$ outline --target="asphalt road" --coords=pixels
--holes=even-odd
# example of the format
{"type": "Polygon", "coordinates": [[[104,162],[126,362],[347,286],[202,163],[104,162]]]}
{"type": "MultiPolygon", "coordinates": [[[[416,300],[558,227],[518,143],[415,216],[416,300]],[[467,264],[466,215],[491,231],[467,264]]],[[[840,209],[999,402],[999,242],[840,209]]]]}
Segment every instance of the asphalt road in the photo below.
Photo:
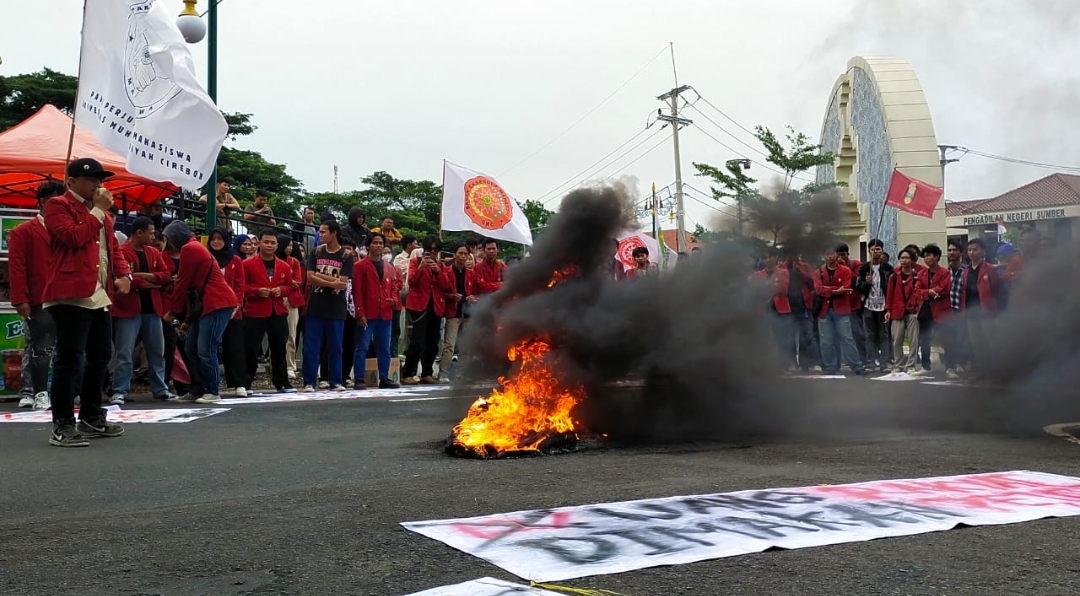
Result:
{"type": "MultiPolygon", "coordinates": [[[[497,567],[401,528],[399,522],[478,515],[546,507],[739,490],[1024,469],[1080,476],[1080,445],[1043,432],[1042,425],[1080,421],[1080,400],[1033,414],[1038,397],[908,383],[851,380],[796,380],[802,402],[791,409],[821,414],[772,437],[765,433],[735,441],[635,447],[598,447],[567,455],[500,461],[457,460],[441,453],[440,443],[469,404],[470,396],[414,402],[373,399],[233,406],[232,411],[184,424],[131,424],[123,438],[95,441],[89,449],[67,450],[47,446],[47,424],[0,424],[0,595],[186,595],[353,594],[394,596],[486,576],[516,580],[497,567]]],[[[769,552],[562,583],[612,590],[627,596],[757,594],[1069,594],[1080,588],[1080,559],[1076,544],[1080,520],[1072,518],[951,531],[825,547],[769,552]]]]}

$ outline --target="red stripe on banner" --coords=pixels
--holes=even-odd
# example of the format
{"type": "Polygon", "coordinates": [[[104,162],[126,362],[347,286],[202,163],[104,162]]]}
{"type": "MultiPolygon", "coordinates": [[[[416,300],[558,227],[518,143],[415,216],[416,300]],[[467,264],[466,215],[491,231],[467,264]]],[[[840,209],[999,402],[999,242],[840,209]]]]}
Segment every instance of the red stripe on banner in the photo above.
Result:
{"type": "Polygon", "coordinates": [[[1080,506],[1080,482],[1060,484],[1041,482],[1016,478],[1007,473],[992,473],[965,477],[937,479],[882,481],[848,485],[811,487],[808,491],[818,495],[879,502],[895,501],[925,505],[944,505],[989,511],[1011,511],[1024,507],[1063,505],[1080,506]]]}

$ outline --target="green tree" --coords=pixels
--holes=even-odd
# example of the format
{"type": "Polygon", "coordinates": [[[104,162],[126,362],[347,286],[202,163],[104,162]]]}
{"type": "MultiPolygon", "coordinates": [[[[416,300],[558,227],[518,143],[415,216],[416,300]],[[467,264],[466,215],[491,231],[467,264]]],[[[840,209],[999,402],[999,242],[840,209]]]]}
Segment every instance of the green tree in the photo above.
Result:
{"type": "Polygon", "coordinates": [[[243,207],[252,204],[257,189],[264,189],[270,193],[270,205],[276,215],[292,219],[299,219],[300,200],[303,196],[303,187],[299,180],[288,174],[285,165],[273,163],[264,159],[259,152],[223,147],[218,159],[218,180],[226,179],[231,181],[231,192],[243,207]]]}
{"type": "Polygon", "coordinates": [[[530,229],[534,231],[545,226],[550,218],[555,213],[547,208],[542,202],[528,198],[521,207],[529,222],[530,229]]]}
{"type": "Polygon", "coordinates": [[[75,105],[77,84],[77,78],[48,68],[44,68],[41,72],[8,76],[0,76],[0,130],[5,130],[23,121],[31,116],[46,104],[52,104],[66,113],[71,114],[75,105]]]}

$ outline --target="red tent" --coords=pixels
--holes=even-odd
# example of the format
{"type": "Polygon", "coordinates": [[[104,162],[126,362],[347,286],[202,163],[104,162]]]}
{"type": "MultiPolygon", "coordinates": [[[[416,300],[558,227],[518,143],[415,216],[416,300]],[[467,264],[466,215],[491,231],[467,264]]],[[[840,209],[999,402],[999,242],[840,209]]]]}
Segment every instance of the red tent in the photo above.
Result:
{"type": "MultiPolygon", "coordinates": [[[[35,189],[48,178],[63,181],[66,156],[72,122],[71,118],[52,105],[46,105],[30,118],[0,134],[0,205],[10,207],[34,207],[36,203],[35,189]]],[[[71,158],[89,157],[99,160],[105,169],[117,173],[106,181],[105,186],[115,195],[117,207],[133,209],[170,196],[179,190],[169,182],[157,182],[128,172],[123,157],[102,146],[89,131],[76,127],[71,158]]]]}

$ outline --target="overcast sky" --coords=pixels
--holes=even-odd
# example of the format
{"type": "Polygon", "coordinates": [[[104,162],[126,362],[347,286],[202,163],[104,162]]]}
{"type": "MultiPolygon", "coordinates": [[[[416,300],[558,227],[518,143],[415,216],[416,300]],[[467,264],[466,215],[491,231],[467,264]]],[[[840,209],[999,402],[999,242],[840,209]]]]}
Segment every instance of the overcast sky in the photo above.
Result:
{"type": "MultiPolygon", "coordinates": [[[[282,163],[313,192],[333,189],[333,165],[338,164],[341,190],[358,189],[361,176],[380,169],[403,178],[440,180],[442,158],[493,175],[517,198],[541,198],[640,132],[660,104],[655,97],[673,87],[672,61],[665,48],[674,40],[679,83],[692,85],[703,97],[747,129],[760,123],[778,130],[788,123],[817,139],[831,87],[851,56],[893,55],[913,63],[927,95],[939,142],[1035,161],[1080,166],[1080,144],[1075,142],[1080,79],[1074,60],[1080,55],[1080,16],[1075,0],[669,0],[665,2],[628,2],[609,0],[485,0],[368,2],[352,0],[223,0],[219,8],[219,104],[223,110],[252,113],[259,131],[238,145],[282,163]],[[640,69],[641,73],[555,143],[532,155],[602,102],[640,69]]],[[[76,73],[82,0],[4,2],[5,29],[0,39],[1,74],[9,75],[49,68],[76,73]]],[[[750,158],[761,158],[727,133],[755,146],[754,140],[704,102],[694,105],[729,132],[720,130],[691,108],[682,113],[696,123],[681,132],[684,180],[707,193],[707,181],[693,176],[692,161],[717,164],[740,155],[709,138],[703,130],[750,158]]],[[[989,197],[1053,172],[969,155],[948,168],[946,196],[953,200],[989,197]]],[[[657,125],[612,155],[612,159],[648,139],[620,160],[577,177],[602,179],[619,171],[637,177],[644,193],[652,181],[662,188],[674,180],[672,145],[657,125]]],[[[708,223],[714,210],[688,199],[689,224],[708,223]]],[[[201,78],[205,76],[205,41],[192,47],[201,78]]],[[[181,0],[159,0],[179,14],[181,0]]],[[[553,208],[561,192],[546,198],[553,208]]]]}

